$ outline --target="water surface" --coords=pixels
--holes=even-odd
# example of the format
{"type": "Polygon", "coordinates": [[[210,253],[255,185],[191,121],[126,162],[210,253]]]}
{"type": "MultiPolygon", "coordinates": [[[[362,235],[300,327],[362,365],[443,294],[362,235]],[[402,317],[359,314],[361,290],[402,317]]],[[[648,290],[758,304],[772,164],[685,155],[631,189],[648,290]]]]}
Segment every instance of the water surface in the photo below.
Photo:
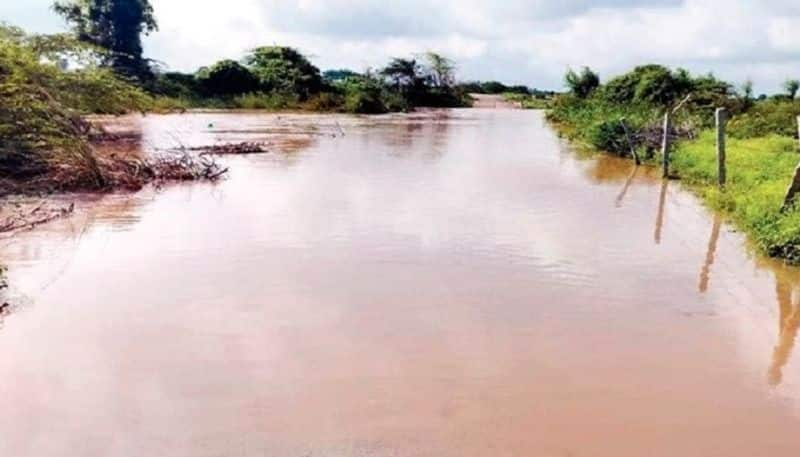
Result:
{"type": "Polygon", "coordinates": [[[739,236],[674,182],[663,184],[655,172],[621,159],[580,155],[556,137],[537,112],[464,110],[371,118],[213,113],[121,119],[117,124],[143,133],[133,147],[147,150],[245,140],[272,140],[273,154],[222,158],[231,167],[230,178],[219,184],[187,184],[134,194],[79,199],[76,216],[0,241],[0,258],[8,263],[18,307],[0,323],[0,455],[26,457],[175,456],[598,456],[795,457],[800,451],[800,365],[792,354],[800,319],[798,271],[752,255],[739,236]]]}

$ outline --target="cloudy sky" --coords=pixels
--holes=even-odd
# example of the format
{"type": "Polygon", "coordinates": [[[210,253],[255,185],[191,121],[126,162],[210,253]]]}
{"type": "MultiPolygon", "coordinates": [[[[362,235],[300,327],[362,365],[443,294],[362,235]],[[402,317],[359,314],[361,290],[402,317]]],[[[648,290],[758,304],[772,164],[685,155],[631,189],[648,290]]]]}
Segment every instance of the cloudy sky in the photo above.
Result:
{"type": "MultiPolygon", "coordinates": [[[[606,78],[641,63],[654,62],[715,74],[739,83],[751,78],[759,91],[774,92],[787,77],[800,78],[800,0],[507,0],[495,2],[474,0],[152,0],[161,30],[146,39],[147,56],[162,61],[171,69],[188,71],[223,57],[240,57],[246,49],[262,44],[283,44],[301,48],[322,69],[346,67],[361,70],[383,64],[390,56],[404,56],[433,49],[457,60],[461,79],[494,79],[544,88],[561,89],[564,70],[589,64],[606,78]]],[[[1,19],[37,32],[61,31],[65,25],[48,9],[52,0],[1,1],[0,8],[1,19]]]]}

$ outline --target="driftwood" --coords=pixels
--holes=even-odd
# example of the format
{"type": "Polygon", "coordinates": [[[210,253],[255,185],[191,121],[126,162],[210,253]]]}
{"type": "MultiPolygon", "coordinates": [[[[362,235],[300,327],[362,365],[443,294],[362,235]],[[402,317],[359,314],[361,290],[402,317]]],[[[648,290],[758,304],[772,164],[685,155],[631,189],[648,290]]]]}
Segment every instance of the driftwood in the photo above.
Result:
{"type": "Polygon", "coordinates": [[[622,125],[630,151],[630,153],[635,162],[636,166],[641,165],[641,160],[636,150],[636,148],[631,136],[628,128],[624,118],[620,120],[620,124],[622,125]]]}
{"type": "Polygon", "coordinates": [[[242,155],[267,153],[269,152],[267,143],[259,142],[244,142],[240,143],[232,143],[208,146],[187,148],[182,150],[195,151],[200,151],[200,156],[211,155],[242,155]]]}

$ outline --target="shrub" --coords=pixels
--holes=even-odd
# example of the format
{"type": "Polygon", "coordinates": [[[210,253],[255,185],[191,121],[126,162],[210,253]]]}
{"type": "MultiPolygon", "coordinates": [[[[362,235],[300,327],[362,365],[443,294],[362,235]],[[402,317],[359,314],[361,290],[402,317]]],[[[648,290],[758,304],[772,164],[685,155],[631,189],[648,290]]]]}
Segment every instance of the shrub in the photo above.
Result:
{"type": "Polygon", "coordinates": [[[259,80],[249,69],[237,62],[232,60],[223,60],[208,68],[203,68],[199,70],[196,76],[197,83],[200,89],[206,96],[217,97],[225,97],[250,93],[258,90],[259,84],[259,80]]]}
{"type": "Polygon", "coordinates": [[[60,167],[68,166],[84,176],[75,179],[89,181],[101,186],[103,180],[95,158],[85,142],[89,124],[81,120],[80,115],[86,113],[122,113],[132,110],[146,110],[152,100],[140,90],[116,77],[110,70],[98,68],[95,50],[62,35],[50,36],[28,36],[18,29],[2,26],[0,30],[0,177],[14,179],[26,179],[60,167]],[[65,71],[60,64],[68,57],[81,63],[79,71],[65,71]]]}
{"type": "Polygon", "coordinates": [[[189,99],[198,98],[200,94],[200,88],[197,80],[194,74],[190,74],[175,72],[170,72],[157,75],[154,81],[147,88],[150,92],[156,95],[184,99],[189,99]]]}
{"type": "Polygon", "coordinates": [[[773,134],[789,137],[797,137],[797,117],[800,113],[800,102],[786,98],[782,99],[773,99],[757,102],[747,111],[732,118],[729,124],[729,131],[732,136],[739,138],[754,138],[773,134]]]}
{"type": "Polygon", "coordinates": [[[584,67],[579,74],[570,69],[565,76],[565,84],[573,95],[580,98],[586,98],[600,86],[600,81],[599,76],[588,67],[584,67]]]}
{"type": "Polygon", "coordinates": [[[240,95],[233,98],[228,105],[233,108],[259,110],[276,110],[292,108],[297,108],[299,103],[299,99],[295,94],[278,93],[275,92],[271,93],[253,93],[240,95]]]}
{"type": "Polygon", "coordinates": [[[244,60],[258,80],[261,91],[296,95],[302,101],[308,99],[312,94],[316,94],[322,91],[324,84],[319,69],[310,63],[308,59],[294,48],[275,46],[267,46],[254,49],[244,60]]]}

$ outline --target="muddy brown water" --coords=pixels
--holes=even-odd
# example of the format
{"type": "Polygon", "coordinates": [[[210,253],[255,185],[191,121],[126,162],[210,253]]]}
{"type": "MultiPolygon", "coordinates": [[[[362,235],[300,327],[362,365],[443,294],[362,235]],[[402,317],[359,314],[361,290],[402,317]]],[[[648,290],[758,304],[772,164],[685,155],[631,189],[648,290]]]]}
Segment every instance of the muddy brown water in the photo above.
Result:
{"type": "Polygon", "coordinates": [[[222,158],[231,168],[230,178],[219,184],[188,184],[134,194],[79,199],[75,216],[0,241],[0,249],[19,304],[0,326],[0,457],[175,456],[598,456],[796,457],[800,452],[800,357],[793,353],[800,317],[799,272],[753,254],[735,232],[674,182],[663,185],[656,173],[615,158],[580,154],[558,139],[536,111],[461,111],[369,118],[212,113],[123,119],[117,122],[143,133],[135,147],[149,149],[217,142],[272,139],[278,152],[264,155],[222,158]]]}

